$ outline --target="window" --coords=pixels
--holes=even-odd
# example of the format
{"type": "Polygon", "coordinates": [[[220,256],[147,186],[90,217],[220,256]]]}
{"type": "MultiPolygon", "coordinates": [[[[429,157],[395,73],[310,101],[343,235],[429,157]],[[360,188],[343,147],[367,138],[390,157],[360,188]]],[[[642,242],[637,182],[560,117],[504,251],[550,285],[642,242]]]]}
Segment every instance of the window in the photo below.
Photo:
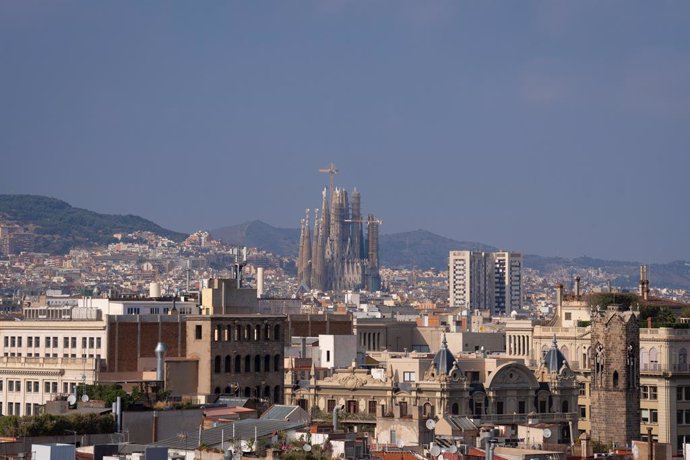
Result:
{"type": "Polygon", "coordinates": [[[18,342],[18,347],[22,347],[22,338],[21,336],[17,338],[18,342]]]}
{"type": "Polygon", "coordinates": [[[348,400],[346,404],[346,409],[347,413],[358,413],[358,402],[355,400],[348,400]]]}
{"type": "Polygon", "coordinates": [[[411,371],[404,371],[403,374],[403,381],[406,382],[415,382],[416,380],[416,376],[415,372],[411,371]]]}
{"type": "Polygon", "coordinates": [[[330,350],[326,350],[326,362],[330,363],[331,360],[330,355],[330,350]]]}
{"type": "Polygon", "coordinates": [[[89,337],[89,348],[94,348],[94,339],[93,337],[89,337]]]}
{"type": "Polygon", "coordinates": [[[101,348],[101,339],[102,338],[98,337],[96,339],[96,348],[101,348]]]}
{"type": "Polygon", "coordinates": [[[71,337],[71,348],[77,348],[77,342],[76,337],[71,337]]]}
{"type": "Polygon", "coordinates": [[[654,409],[641,409],[641,421],[642,423],[653,424],[657,424],[658,422],[658,410],[654,409]]]}
{"type": "Polygon", "coordinates": [[[565,320],[567,321],[572,319],[572,313],[570,312],[566,312],[565,315],[565,320]]]}
{"type": "Polygon", "coordinates": [[[51,392],[53,393],[57,393],[58,389],[58,383],[56,382],[51,382],[51,392]]]}
{"type": "Polygon", "coordinates": [[[68,337],[64,337],[63,340],[63,348],[69,348],[69,339],[68,337]]]}
{"type": "Polygon", "coordinates": [[[15,391],[20,392],[21,390],[21,381],[15,381],[15,391]]]}
{"type": "Polygon", "coordinates": [[[586,396],[586,383],[584,382],[579,382],[579,395],[582,396],[586,396]]]}
{"type": "Polygon", "coordinates": [[[10,339],[11,347],[15,347],[16,345],[16,339],[13,335],[10,339]]]}
{"type": "Polygon", "coordinates": [[[680,401],[690,401],[690,386],[686,386],[682,387],[677,387],[677,400],[680,401]]]}
{"type": "Polygon", "coordinates": [[[44,384],[44,392],[46,393],[50,393],[50,387],[51,389],[50,382],[46,381],[45,381],[44,384]]]}
{"type": "Polygon", "coordinates": [[[496,404],[496,413],[500,415],[503,414],[504,414],[504,405],[503,401],[497,401],[496,404]]]}
{"type": "Polygon", "coordinates": [[[579,415],[581,419],[586,419],[587,417],[587,415],[586,406],[582,405],[579,406],[579,415]]]}
{"type": "Polygon", "coordinates": [[[58,346],[58,337],[53,337],[52,340],[52,346],[53,348],[57,348],[58,346]]]}
{"type": "Polygon", "coordinates": [[[33,337],[31,336],[29,336],[27,342],[27,346],[29,347],[33,347],[33,337]]]}
{"type": "Polygon", "coordinates": [[[376,413],[377,403],[375,400],[372,400],[368,401],[368,413],[371,414],[375,415],[376,413]]]}
{"type": "Polygon", "coordinates": [[[336,402],[335,399],[331,399],[327,400],[327,410],[329,414],[331,414],[335,407],[336,402]]]}
{"type": "Polygon", "coordinates": [[[201,340],[202,338],[202,326],[200,325],[196,325],[195,328],[195,339],[197,340],[201,340]]]}
{"type": "Polygon", "coordinates": [[[40,337],[36,336],[35,338],[34,336],[34,346],[36,347],[40,347],[40,337]]]}
{"type": "Polygon", "coordinates": [[[82,337],[82,348],[87,348],[87,339],[86,337],[82,337]]]}
{"type": "Polygon", "coordinates": [[[519,401],[518,404],[518,413],[522,413],[521,414],[526,412],[526,408],[525,401],[519,401]]]}
{"type": "Polygon", "coordinates": [[[7,347],[9,346],[9,338],[10,337],[6,336],[4,338],[4,346],[7,347]]]}
{"type": "Polygon", "coordinates": [[[8,391],[13,392],[14,390],[14,381],[12,380],[8,380],[8,391]]]}
{"type": "Polygon", "coordinates": [[[407,402],[401,402],[399,403],[400,413],[400,417],[406,417],[408,414],[408,406],[407,402]]]}

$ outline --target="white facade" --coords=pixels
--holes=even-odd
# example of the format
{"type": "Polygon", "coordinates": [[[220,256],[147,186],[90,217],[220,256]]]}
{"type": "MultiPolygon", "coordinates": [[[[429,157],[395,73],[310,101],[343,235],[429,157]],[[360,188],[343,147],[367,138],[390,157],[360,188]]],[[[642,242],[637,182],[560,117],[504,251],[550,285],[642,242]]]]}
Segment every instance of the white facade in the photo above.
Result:
{"type": "Polygon", "coordinates": [[[357,355],[357,335],[319,335],[320,363],[316,363],[316,366],[328,368],[346,368],[351,366],[357,355]]]}
{"type": "Polygon", "coordinates": [[[72,393],[77,385],[94,383],[100,362],[107,357],[107,334],[106,321],[100,320],[42,320],[0,321],[0,344],[2,357],[0,359],[0,412],[4,415],[33,415],[43,405],[60,394],[72,393]]]}
{"type": "Polygon", "coordinates": [[[521,269],[522,265],[522,256],[518,253],[504,251],[491,253],[467,251],[450,251],[449,256],[449,303],[453,307],[488,310],[496,314],[508,314],[512,311],[521,309],[522,285],[521,269]]]}

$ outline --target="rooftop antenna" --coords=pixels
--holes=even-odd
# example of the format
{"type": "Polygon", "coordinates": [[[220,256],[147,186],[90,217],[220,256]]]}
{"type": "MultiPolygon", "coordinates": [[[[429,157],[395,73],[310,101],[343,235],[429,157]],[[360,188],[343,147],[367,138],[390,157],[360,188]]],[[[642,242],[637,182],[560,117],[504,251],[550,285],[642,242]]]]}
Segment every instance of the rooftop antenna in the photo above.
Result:
{"type": "Polygon", "coordinates": [[[325,173],[329,174],[330,178],[329,192],[331,197],[333,195],[334,187],[334,177],[338,172],[338,170],[333,163],[332,161],[329,166],[330,167],[324,168],[320,168],[319,171],[321,173],[325,173]]]}

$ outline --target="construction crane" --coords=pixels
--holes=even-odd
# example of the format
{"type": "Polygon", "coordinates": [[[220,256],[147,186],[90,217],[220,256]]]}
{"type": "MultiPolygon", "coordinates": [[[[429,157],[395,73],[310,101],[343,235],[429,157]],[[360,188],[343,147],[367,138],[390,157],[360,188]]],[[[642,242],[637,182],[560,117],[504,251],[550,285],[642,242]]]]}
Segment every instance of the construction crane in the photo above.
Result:
{"type": "Polygon", "coordinates": [[[324,168],[320,168],[319,171],[321,173],[325,173],[329,174],[330,178],[330,186],[329,190],[330,196],[333,196],[334,184],[334,177],[338,172],[338,170],[333,163],[332,161],[329,166],[330,167],[324,168]]]}
{"type": "Polygon", "coordinates": [[[359,219],[347,219],[343,220],[343,222],[348,223],[360,223],[360,224],[372,222],[381,225],[383,224],[383,221],[379,219],[370,219],[372,220],[366,219],[361,218],[359,219]]]}

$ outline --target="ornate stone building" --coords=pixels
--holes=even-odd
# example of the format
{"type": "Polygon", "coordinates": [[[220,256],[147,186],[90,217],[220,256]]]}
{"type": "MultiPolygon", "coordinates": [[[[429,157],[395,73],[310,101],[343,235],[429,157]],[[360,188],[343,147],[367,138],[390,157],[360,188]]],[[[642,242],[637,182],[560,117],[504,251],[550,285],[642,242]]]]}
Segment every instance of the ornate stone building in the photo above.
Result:
{"type": "Polygon", "coordinates": [[[536,373],[517,360],[491,358],[475,355],[466,355],[457,359],[448,348],[444,337],[440,350],[434,355],[423,353],[397,353],[383,352],[371,355],[380,365],[371,369],[350,368],[338,370],[331,376],[320,380],[312,377],[307,381],[295,381],[289,370],[286,375],[285,403],[299,405],[318,416],[328,417],[335,407],[343,406],[345,422],[376,424],[375,436],[378,443],[393,444],[402,439],[406,445],[424,445],[433,440],[433,434],[426,426],[427,419],[453,415],[465,416],[477,424],[505,425],[507,432],[517,433],[517,425],[531,423],[548,423],[558,426],[558,441],[568,441],[571,437],[573,423],[577,423],[576,409],[578,393],[578,387],[573,373],[556,347],[553,359],[545,361],[536,373]]]}
{"type": "Polygon", "coordinates": [[[639,358],[640,338],[638,318],[632,311],[621,311],[617,305],[611,305],[606,310],[596,309],[592,314],[591,345],[590,349],[591,377],[591,435],[593,439],[606,443],[613,442],[618,446],[631,446],[632,440],[640,438],[640,392],[639,383],[640,379],[639,358]]]}

